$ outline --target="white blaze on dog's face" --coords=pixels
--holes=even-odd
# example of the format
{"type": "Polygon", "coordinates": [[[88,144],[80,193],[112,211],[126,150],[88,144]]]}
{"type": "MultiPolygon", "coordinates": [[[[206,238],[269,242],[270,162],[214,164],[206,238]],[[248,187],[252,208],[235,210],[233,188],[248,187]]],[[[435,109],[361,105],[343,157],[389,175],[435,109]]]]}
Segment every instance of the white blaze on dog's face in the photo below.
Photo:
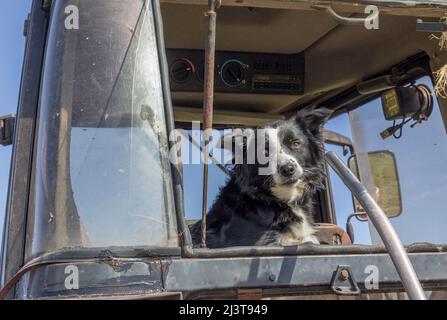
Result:
{"type": "Polygon", "coordinates": [[[276,169],[273,175],[273,179],[276,185],[295,185],[303,173],[303,169],[297,159],[285,149],[288,147],[281,141],[281,137],[279,135],[280,131],[277,129],[270,129],[271,133],[270,136],[272,140],[270,144],[273,153],[276,160],[276,169]]]}
{"type": "Polygon", "coordinates": [[[328,116],[328,112],[300,112],[295,119],[278,123],[269,130],[270,147],[275,156],[276,162],[276,171],[272,175],[273,183],[270,188],[272,194],[282,201],[289,202],[296,200],[302,197],[307,186],[306,184],[309,179],[309,174],[316,168],[321,165],[322,159],[323,145],[320,136],[320,131],[323,124],[328,116]]]}
{"type": "Polygon", "coordinates": [[[269,167],[272,180],[270,189],[273,195],[282,201],[289,202],[299,198],[302,194],[303,188],[300,188],[300,179],[304,172],[303,168],[296,157],[289,150],[290,146],[284,141],[284,128],[280,127],[278,128],[270,128],[266,129],[266,134],[268,137],[268,144],[265,144],[266,146],[269,162],[269,167]]]}

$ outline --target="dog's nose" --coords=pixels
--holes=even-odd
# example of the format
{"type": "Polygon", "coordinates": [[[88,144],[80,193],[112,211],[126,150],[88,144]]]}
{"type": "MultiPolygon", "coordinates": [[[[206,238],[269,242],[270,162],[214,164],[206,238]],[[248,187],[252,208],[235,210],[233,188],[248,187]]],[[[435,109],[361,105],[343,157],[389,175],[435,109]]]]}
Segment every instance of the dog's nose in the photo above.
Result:
{"type": "Polygon", "coordinates": [[[280,167],[280,171],[281,175],[286,176],[284,177],[289,177],[295,174],[297,170],[297,166],[294,164],[290,162],[280,167]]]}

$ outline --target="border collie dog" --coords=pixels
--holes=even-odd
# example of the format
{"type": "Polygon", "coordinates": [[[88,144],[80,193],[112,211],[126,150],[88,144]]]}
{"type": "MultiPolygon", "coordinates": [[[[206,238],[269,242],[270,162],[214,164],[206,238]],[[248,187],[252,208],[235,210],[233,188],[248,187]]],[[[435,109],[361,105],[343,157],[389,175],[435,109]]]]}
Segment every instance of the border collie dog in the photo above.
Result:
{"type": "MultiPolygon", "coordinates": [[[[232,169],[230,179],[221,190],[207,215],[207,247],[218,248],[234,246],[242,246],[297,245],[307,242],[319,244],[313,225],[312,210],[312,200],[316,191],[323,188],[324,170],[324,146],[321,134],[322,126],[332,113],[327,109],[314,109],[306,108],[289,120],[276,122],[253,130],[244,131],[244,139],[239,139],[239,146],[234,135],[223,137],[226,146],[229,138],[231,147],[243,147],[242,161],[236,163],[232,169]],[[271,163],[261,164],[257,157],[251,164],[247,160],[253,145],[257,145],[256,154],[267,155],[271,163]],[[270,173],[267,166],[273,167],[270,173]]],[[[201,221],[190,227],[195,247],[200,244],[201,221]]]]}

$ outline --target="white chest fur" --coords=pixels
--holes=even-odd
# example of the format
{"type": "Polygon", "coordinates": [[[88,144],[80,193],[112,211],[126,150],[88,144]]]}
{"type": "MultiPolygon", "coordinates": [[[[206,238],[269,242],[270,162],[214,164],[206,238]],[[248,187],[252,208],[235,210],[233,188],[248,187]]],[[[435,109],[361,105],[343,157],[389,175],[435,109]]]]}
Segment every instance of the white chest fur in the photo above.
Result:
{"type": "Polygon", "coordinates": [[[280,239],[280,245],[296,245],[301,244],[306,242],[310,242],[315,244],[319,244],[319,242],[315,235],[314,235],[316,231],[314,227],[310,224],[307,217],[304,213],[300,208],[297,208],[292,211],[300,218],[301,222],[296,222],[290,225],[288,229],[280,239]]]}
{"type": "MultiPolygon", "coordinates": [[[[296,222],[289,226],[288,229],[280,239],[280,245],[295,245],[308,242],[319,244],[318,240],[314,235],[316,231],[310,223],[308,218],[301,208],[295,208],[293,210],[294,214],[298,217],[301,222],[296,222]]],[[[271,188],[272,194],[280,200],[288,202],[290,206],[295,201],[303,196],[305,185],[299,182],[294,186],[275,186],[271,188]]]]}
{"type": "Polygon", "coordinates": [[[293,202],[297,199],[302,197],[304,193],[305,188],[305,184],[300,181],[299,180],[296,184],[291,186],[287,185],[280,185],[274,186],[270,189],[273,195],[277,198],[288,203],[292,203],[293,202]]]}

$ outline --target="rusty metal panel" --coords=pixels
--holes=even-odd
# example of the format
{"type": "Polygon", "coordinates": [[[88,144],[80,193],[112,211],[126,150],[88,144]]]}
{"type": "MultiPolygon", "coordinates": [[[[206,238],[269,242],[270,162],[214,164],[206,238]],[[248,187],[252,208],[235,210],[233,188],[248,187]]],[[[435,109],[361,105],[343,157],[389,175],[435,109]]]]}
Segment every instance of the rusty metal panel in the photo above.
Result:
{"type": "MultiPolygon", "coordinates": [[[[368,254],[366,255],[349,255],[307,256],[232,258],[200,259],[187,259],[173,260],[164,274],[165,290],[170,291],[188,291],[230,289],[294,287],[302,289],[303,293],[308,292],[318,286],[323,292],[331,293],[330,285],[333,274],[339,265],[350,265],[353,277],[363,293],[402,288],[400,279],[388,254],[368,254]],[[377,268],[378,289],[365,290],[365,281],[369,281],[371,266],[377,268]]],[[[426,254],[409,254],[411,260],[422,283],[426,289],[435,282],[437,287],[447,285],[447,253],[428,253],[426,254]]]]}

